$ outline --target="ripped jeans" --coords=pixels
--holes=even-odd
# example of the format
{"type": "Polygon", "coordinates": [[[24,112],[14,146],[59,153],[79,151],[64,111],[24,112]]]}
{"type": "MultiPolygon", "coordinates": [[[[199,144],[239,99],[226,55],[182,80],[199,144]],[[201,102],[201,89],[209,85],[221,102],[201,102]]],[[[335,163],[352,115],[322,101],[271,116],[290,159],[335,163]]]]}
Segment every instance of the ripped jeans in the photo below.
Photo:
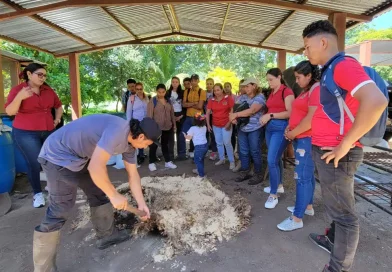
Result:
{"type": "Polygon", "coordinates": [[[311,137],[306,137],[297,139],[293,141],[295,156],[295,162],[296,164],[294,173],[294,177],[296,181],[296,200],[293,215],[297,217],[302,219],[304,215],[307,205],[313,204],[313,196],[315,188],[315,179],[314,174],[315,166],[312,157],[312,152],[311,137]]]}

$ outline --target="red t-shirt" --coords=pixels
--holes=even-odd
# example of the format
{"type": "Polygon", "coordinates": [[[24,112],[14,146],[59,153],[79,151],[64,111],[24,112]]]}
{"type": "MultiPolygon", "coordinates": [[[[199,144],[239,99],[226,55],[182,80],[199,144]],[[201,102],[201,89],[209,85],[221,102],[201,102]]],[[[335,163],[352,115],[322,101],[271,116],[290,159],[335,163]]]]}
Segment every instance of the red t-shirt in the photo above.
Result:
{"type": "Polygon", "coordinates": [[[278,91],[274,94],[273,91],[272,91],[267,100],[266,105],[268,108],[268,114],[271,113],[278,113],[286,111],[285,101],[284,100],[287,96],[292,95],[294,95],[293,91],[288,87],[282,84],[278,91]]]}
{"type": "MultiPolygon", "coordinates": [[[[30,97],[22,101],[13,123],[13,127],[24,130],[41,131],[50,131],[54,129],[54,122],[53,117],[51,113],[52,108],[58,108],[62,105],[56,93],[50,87],[46,85],[42,85],[40,88],[40,95],[34,94],[30,97]]],[[[6,107],[11,103],[22,88],[29,86],[24,82],[12,88],[7,98],[6,107]]]]}
{"type": "Polygon", "coordinates": [[[234,105],[234,101],[232,97],[227,95],[219,101],[217,101],[214,97],[209,100],[207,105],[207,109],[210,109],[212,112],[212,125],[218,127],[224,127],[229,121],[229,116],[230,112],[234,105]]]}
{"type": "MultiPolygon", "coordinates": [[[[313,86],[309,91],[302,93],[293,101],[292,105],[292,109],[289,121],[290,130],[292,130],[299,125],[301,121],[305,118],[308,113],[310,105],[314,105],[318,103],[319,99],[320,88],[318,83],[317,86],[313,86]]],[[[300,134],[295,138],[299,138],[310,137],[312,134],[312,130],[310,129],[300,134]]]]}
{"type": "MultiPolygon", "coordinates": [[[[318,106],[312,120],[312,144],[317,146],[324,147],[330,146],[334,147],[338,145],[346,134],[352,127],[352,123],[346,113],[344,116],[344,132],[342,136],[340,134],[340,127],[339,123],[340,119],[340,111],[336,97],[330,93],[324,86],[321,86],[319,99],[314,106],[318,106]]],[[[355,60],[350,58],[346,58],[335,66],[334,75],[334,81],[344,92],[343,97],[348,107],[354,116],[355,118],[359,106],[359,102],[353,96],[359,88],[369,83],[373,82],[366,73],[361,65],[355,60]]],[[[355,145],[361,146],[358,141],[355,145]]]]}

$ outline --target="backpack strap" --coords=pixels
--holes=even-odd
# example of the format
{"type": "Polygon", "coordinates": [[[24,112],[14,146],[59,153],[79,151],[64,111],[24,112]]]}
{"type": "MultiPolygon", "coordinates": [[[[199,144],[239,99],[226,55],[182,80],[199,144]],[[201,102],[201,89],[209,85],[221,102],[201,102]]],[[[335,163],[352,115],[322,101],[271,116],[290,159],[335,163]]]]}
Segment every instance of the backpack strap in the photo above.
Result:
{"type": "Polygon", "coordinates": [[[154,108],[155,108],[157,104],[157,100],[156,96],[154,97],[153,98],[153,102],[154,108]]]}
{"type": "Polygon", "coordinates": [[[133,119],[134,106],[135,96],[136,95],[130,94],[129,99],[131,103],[131,119],[133,119]]]}

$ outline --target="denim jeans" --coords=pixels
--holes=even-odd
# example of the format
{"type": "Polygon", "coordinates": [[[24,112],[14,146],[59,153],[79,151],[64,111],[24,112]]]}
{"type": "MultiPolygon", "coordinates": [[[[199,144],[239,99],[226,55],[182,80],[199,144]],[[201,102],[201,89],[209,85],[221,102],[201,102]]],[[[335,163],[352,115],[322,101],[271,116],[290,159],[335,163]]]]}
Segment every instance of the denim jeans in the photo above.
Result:
{"type": "MultiPolygon", "coordinates": [[[[185,157],[186,155],[186,141],[182,131],[183,124],[186,117],[185,116],[185,115],[180,119],[181,120],[176,122],[176,128],[177,154],[178,157],[185,157]]],[[[175,117],[183,115],[183,112],[175,112],[175,117]]]]}
{"type": "MultiPolygon", "coordinates": [[[[193,119],[195,118],[187,116],[186,116],[182,127],[182,131],[186,133],[187,133],[190,128],[191,128],[193,124],[193,119]]],[[[190,140],[190,145],[189,152],[194,152],[194,145],[192,140],[190,140]]]]}
{"type": "Polygon", "coordinates": [[[315,186],[315,181],[314,172],[315,166],[312,157],[312,152],[311,137],[306,137],[304,138],[300,138],[293,141],[295,156],[295,160],[296,164],[294,172],[294,177],[296,181],[296,199],[295,206],[293,214],[298,218],[303,218],[306,209],[308,204],[313,204],[313,197],[315,186]]]}
{"type": "Polygon", "coordinates": [[[263,132],[263,128],[260,128],[251,132],[243,132],[240,128],[238,131],[239,153],[241,164],[241,168],[245,170],[250,169],[250,156],[253,160],[254,166],[254,172],[257,174],[261,172],[262,163],[261,152],[261,145],[263,138],[264,133],[263,132]]]}
{"type": "Polygon", "coordinates": [[[18,148],[25,159],[27,164],[27,173],[28,179],[32,187],[34,194],[41,193],[42,191],[40,181],[40,175],[41,167],[37,160],[41,149],[43,144],[46,139],[51,133],[51,131],[32,131],[24,130],[13,128],[12,132],[13,140],[17,148],[18,148]]]}
{"type": "Polygon", "coordinates": [[[204,158],[208,151],[208,143],[201,145],[196,145],[194,151],[194,161],[197,168],[198,174],[200,177],[204,177],[205,174],[204,169],[204,158]]]}
{"type": "Polygon", "coordinates": [[[320,182],[323,200],[327,213],[335,224],[335,231],[334,246],[331,253],[330,266],[330,270],[334,272],[347,271],[351,270],[359,239],[359,221],[355,209],[354,186],[354,175],[363,158],[363,152],[362,148],[356,147],[351,149],[339,162],[335,169],[333,159],[328,165],[320,158],[326,151],[321,150],[320,147],[313,146],[312,151],[313,159],[317,169],[320,182]]]}
{"type": "Polygon", "coordinates": [[[288,142],[284,136],[284,131],[287,126],[288,122],[287,120],[279,119],[273,119],[268,122],[266,129],[266,141],[268,149],[268,154],[267,159],[268,163],[270,184],[271,189],[270,194],[277,194],[278,185],[282,182],[283,169],[283,165],[281,161],[282,155],[288,144],[288,142]]]}
{"type": "Polygon", "coordinates": [[[100,188],[98,188],[93,182],[87,169],[88,165],[86,165],[80,172],[74,172],[60,166],[51,163],[39,157],[39,161],[47,176],[49,196],[49,205],[46,211],[46,214],[41,223],[36,229],[37,231],[44,232],[51,232],[60,230],[68,218],[75,203],[77,192],[77,187],[79,187],[83,190],[87,197],[90,207],[97,207],[105,204],[109,202],[109,200],[100,188]]]}
{"type": "Polygon", "coordinates": [[[234,154],[233,147],[231,143],[232,128],[228,132],[223,126],[222,128],[214,126],[213,125],[213,130],[215,137],[217,148],[219,154],[219,158],[220,160],[224,160],[225,156],[225,150],[226,148],[227,155],[230,162],[234,162],[234,154]]]}

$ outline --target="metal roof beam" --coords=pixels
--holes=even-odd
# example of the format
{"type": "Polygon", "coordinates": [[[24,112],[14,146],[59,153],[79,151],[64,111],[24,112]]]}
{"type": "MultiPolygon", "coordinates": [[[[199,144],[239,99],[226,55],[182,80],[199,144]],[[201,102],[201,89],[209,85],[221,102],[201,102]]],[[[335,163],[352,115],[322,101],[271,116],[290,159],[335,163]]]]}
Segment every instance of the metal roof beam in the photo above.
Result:
{"type": "Polygon", "coordinates": [[[0,35],[0,40],[3,40],[8,41],[13,43],[18,44],[25,47],[35,50],[48,53],[54,55],[54,53],[52,52],[39,47],[25,43],[20,41],[6,36],[0,35]]]}
{"type": "MultiPolygon", "coordinates": [[[[56,25],[41,17],[37,15],[29,15],[30,18],[49,27],[83,44],[87,45],[91,47],[94,47],[95,45],[87,41],[82,38],[77,36],[70,32],[56,25]]],[[[7,6],[16,10],[18,10],[15,12],[21,12],[25,10],[23,7],[8,0],[0,0],[0,3],[2,3],[7,6]]]]}
{"type": "Polygon", "coordinates": [[[100,7],[104,13],[108,16],[120,27],[131,36],[135,39],[137,39],[137,36],[123,23],[118,19],[116,18],[114,14],[113,14],[105,7],[100,7]]]}
{"type": "MultiPolygon", "coordinates": [[[[144,1],[138,0],[68,0],[66,1],[37,7],[14,12],[7,13],[0,15],[0,21],[16,18],[59,9],[69,7],[98,6],[118,6],[122,5],[126,6],[137,5],[151,5],[174,4],[209,3],[241,3],[239,2],[258,4],[283,9],[289,10],[304,11],[326,15],[340,11],[330,9],[300,4],[286,1],[272,0],[255,0],[251,1],[243,0],[230,1],[224,0],[192,0],[188,1],[180,0],[148,0],[144,1]]],[[[372,21],[372,16],[360,15],[351,13],[347,13],[347,19],[362,22],[372,21]]]]}
{"type": "Polygon", "coordinates": [[[221,31],[219,37],[221,40],[222,38],[222,37],[224,30],[227,20],[230,10],[230,6],[231,4],[229,3],[228,2],[226,11],[222,26],[221,31]]]}

